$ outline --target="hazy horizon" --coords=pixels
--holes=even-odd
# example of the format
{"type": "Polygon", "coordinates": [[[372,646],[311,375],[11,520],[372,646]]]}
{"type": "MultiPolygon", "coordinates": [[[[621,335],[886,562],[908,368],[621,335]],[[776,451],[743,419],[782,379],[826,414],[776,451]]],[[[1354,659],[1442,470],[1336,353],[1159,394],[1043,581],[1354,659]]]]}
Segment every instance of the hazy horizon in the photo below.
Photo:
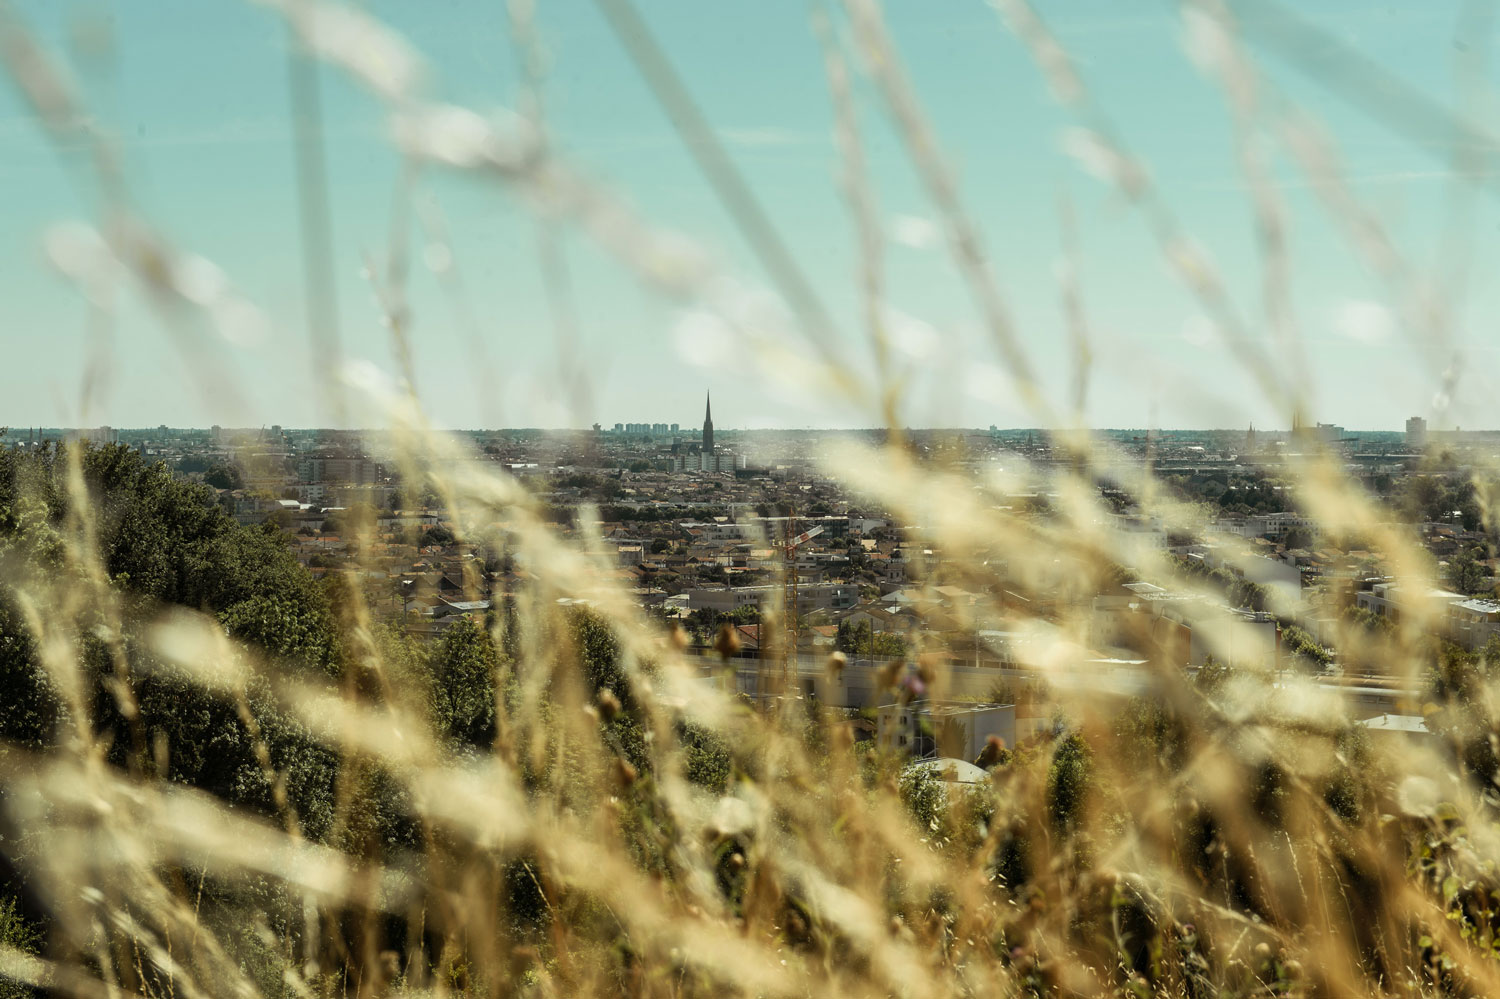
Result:
{"type": "MultiPolygon", "coordinates": [[[[1061,426],[1057,427],[1029,426],[904,425],[902,429],[919,432],[1026,433],[1170,433],[1243,434],[1252,429],[1256,434],[1287,435],[1294,433],[1291,427],[1201,427],[1061,426]]],[[[120,426],[105,423],[80,426],[9,424],[0,421],[0,429],[9,434],[25,434],[30,428],[39,431],[87,431],[105,427],[116,432],[130,433],[155,431],[162,427],[172,430],[207,431],[217,425],[222,432],[238,433],[264,431],[276,425],[284,431],[350,433],[389,433],[390,426],[338,426],[271,424],[233,426],[220,424],[197,425],[145,424],[137,426],[120,426]]],[[[819,432],[862,433],[885,433],[889,428],[877,426],[737,426],[724,424],[715,419],[715,434],[765,432],[774,433],[819,432]]],[[[592,433],[593,427],[539,426],[444,426],[433,424],[429,431],[436,433],[485,433],[532,432],[566,434],[592,433]]],[[[624,434],[698,436],[702,426],[682,424],[678,431],[619,431],[624,434]]],[[[1341,426],[1346,434],[1404,434],[1404,425],[1390,428],[1341,426]]],[[[1481,433],[1500,433],[1500,428],[1478,427],[1429,427],[1428,433],[1472,432],[1481,433]]],[[[599,433],[614,433],[613,424],[600,424],[599,433]]]]}

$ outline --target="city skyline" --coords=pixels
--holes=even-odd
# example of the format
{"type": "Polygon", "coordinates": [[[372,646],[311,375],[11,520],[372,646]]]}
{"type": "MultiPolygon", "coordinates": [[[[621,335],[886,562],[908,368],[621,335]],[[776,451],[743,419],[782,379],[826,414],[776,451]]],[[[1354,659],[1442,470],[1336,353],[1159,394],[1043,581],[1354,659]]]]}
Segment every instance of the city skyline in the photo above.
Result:
{"type": "MultiPolygon", "coordinates": [[[[1087,432],[1100,433],[1244,434],[1289,436],[1298,433],[1296,426],[1136,426],[1054,427],[994,424],[990,425],[907,426],[902,429],[926,432],[965,431],[979,433],[1052,433],[1087,432]]],[[[11,423],[0,422],[0,429],[11,435],[29,431],[85,431],[103,429],[133,433],[159,430],[205,432],[215,429],[233,433],[281,430],[290,432],[385,433],[390,428],[379,426],[329,426],[312,424],[176,425],[158,423],[137,425],[92,424],[87,426],[11,423]]],[[[615,433],[689,437],[701,437],[701,428],[691,425],[618,421],[614,424],[585,427],[553,426],[431,426],[432,433],[497,433],[531,431],[546,433],[615,433]]],[[[820,432],[885,433],[891,428],[876,425],[839,427],[825,426],[779,426],[725,425],[715,423],[715,432],[820,432]]],[[[1326,424],[1350,435],[1369,434],[1402,434],[1410,431],[1403,425],[1387,427],[1349,426],[1326,424]]],[[[1500,427],[1469,426],[1423,426],[1424,433],[1500,433],[1500,427]]]]}

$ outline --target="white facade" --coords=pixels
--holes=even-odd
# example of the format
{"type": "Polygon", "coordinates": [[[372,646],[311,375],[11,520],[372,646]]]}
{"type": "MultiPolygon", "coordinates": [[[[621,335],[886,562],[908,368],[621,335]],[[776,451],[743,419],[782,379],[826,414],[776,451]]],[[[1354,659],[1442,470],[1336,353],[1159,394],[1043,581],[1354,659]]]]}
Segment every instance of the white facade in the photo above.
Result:
{"type": "Polygon", "coordinates": [[[934,755],[971,761],[978,757],[991,735],[999,737],[1009,747],[1016,742],[1015,705],[977,704],[934,704],[928,701],[915,701],[905,704],[882,705],[877,712],[877,744],[883,751],[924,756],[934,755]]]}
{"type": "Polygon", "coordinates": [[[1450,635],[1454,641],[1471,650],[1482,649],[1491,638],[1500,634],[1500,602],[1489,599],[1472,598],[1451,603],[1448,608],[1448,623],[1450,635]]]}
{"type": "Polygon", "coordinates": [[[1268,614],[1229,612],[1222,614],[1195,616],[1191,622],[1190,663],[1201,667],[1210,656],[1220,663],[1233,667],[1258,667],[1273,668],[1279,665],[1279,640],[1276,621],[1268,614]]]}
{"type": "Polygon", "coordinates": [[[1213,529],[1221,533],[1225,533],[1247,538],[1264,537],[1279,539],[1293,528],[1317,529],[1316,522],[1312,519],[1299,514],[1288,512],[1259,514],[1242,517],[1223,518],[1215,522],[1213,529]]]}
{"type": "Polygon", "coordinates": [[[722,448],[717,448],[710,451],[697,450],[680,452],[669,457],[674,471],[682,473],[698,472],[725,473],[748,468],[746,455],[722,448]]]}
{"type": "Polygon", "coordinates": [[[1369,611],[1377,616],[1397,622],[1404,616],[1414,612],[1424,612],[1446,618],[1448,606],[1465,600],[1464,594],[1438,589],[1429,590],[1424,596],[1420,594],[1414,595],[1392,583],[1376,583],[1369,589],[1355,594],[1356,606],[1369,611]]]}
{"type": "MultiPolygon", "coordinates": [[[[743,607],[767,604],[778,598],[783,591],[780,585],[760,585],[762,586],[697,588],[688,590],[689,605],[694,609],[709,607],[724,614],[743,607]]],[[[799,584],[798,591],[799,614],[819,610],[845,610],[858,605],[859,591],[857,585],[838,583],[799,584]]]]}

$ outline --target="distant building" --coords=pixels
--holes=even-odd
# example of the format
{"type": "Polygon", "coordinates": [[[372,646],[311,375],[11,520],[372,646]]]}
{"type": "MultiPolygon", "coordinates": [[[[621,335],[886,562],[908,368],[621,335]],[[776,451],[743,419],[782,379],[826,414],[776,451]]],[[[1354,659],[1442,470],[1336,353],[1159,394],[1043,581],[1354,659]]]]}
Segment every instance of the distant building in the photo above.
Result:
{"type": "MultiPolygon", "coordinates": [[[[1466,612],[1461,606],[1455,614],[1451,607],[1473,602],[1463,594],[1437,588],[1429,588],[1420,592],[1387,581],[1374,583],[1368,590],[1361,590],[1355,594],[1356,606],[1396,623],[1413,614],[1435,623],[1445,618],[1449,619],[1449,626],[1459,632],[1461,638],[1472,639],[1491,622],[1487,608],[1472,608],[1466,612]]],[[[1478,645],[1482,646],[1488,635],[1478,640],[1478,645]]]]}
{"type": "MultiPolygon", "coordinates": [[[[676,423],[655,422],[651,423],[639,422],[618,422],[613,425],[613,434],[646,434],[656,436],[666,436],[680,432],[680,425],[676,423]]],[[[597,424],[595,430],[601,429],[597,424]]]]}
{"type": "Polygon", "coordinates": [[[1221,517],[1212,525],[1212,530],[1247,538],[1265,537],[1274,540],[1282,540],[1289,531],[1299,528],[1314,532],[1319,528],[1316,520],[1301,514],[1289,512],[1278,512],[1243,516],[1233,515],[1221,517]]]}
{"type": "Polygon", "coordinates": [[[1494,637],[1500,634],[1500,602],[1491,599],[1471,598],[1450,603],[1448,607],[1448,617],[1449,637],[1459,644],[1471,650],[1480,650],[1494,637]]]}
{"type": "Polygon", "coordinates": [[[1008,747],[1016,743],[1015,705],[952,703],[936,703],[920,701],[882,705],[877,712],[877,744],[885,751],[916,756],[972,761],[982,752],[990,735],[998,736],[1008,747]]]}
{"type": "Polygon", "coordinates": [[[711,452],[714,446],[714,433],[711,415],[711,392],[706,398],[705,418],[702,433],[702,451],[711,452]]]}
{"type": "Polygon", "coordinates": [[[730,472],[747,467],[747,459],[745,455],[724,450],[689,452],[680,451],[672,457],[672,469],[677,472],[706,472],[717,473],[730,472]]]}
{"type": "Polygon", "coordinates": [[[1414,450],[1424,448],[1427,442],[1427,421],[1423,418],[1414,416],[1408,419],[1405,426],[1405,441],[1408,448],[1414,450]]]}
{"type": "MultiPolygon", "coordinates": [[[[745,607],[769,605],[784,593],[781,585],[758,585],[742,587],[707,587],[688,589],[687,594],[690,609],[711,608],[722,613],[730,613],[745,607]]],[[[856,584],[836,583],[815,583],[800,585],[798,593],[799,612],[808,613],[819,610],[837,611],[850,610],[858,604],[860,590],[856,584]]]]}
{"type": "Polygon", "coordinates": [[[1302,598],[1302,582],[1300,569],[1294,564],[1258,556],[1249,556],[1232,563],[1231,568],[1238,569],[1245,579],[1265,588],[1274,594],[1281,607],[1288,608],[1298,606],[1302,598]]]}
{"type": "Polygon", "coordinates": [[[109,444],[118,443],[118,432],[109,426],[103,426],[93,429],[86,429],[77,431],[75,436],[79,439],[98,444],[109,444]]]}
{"type": "Polygon", "coordinates": [[[373,484],[380,476],[380,469],[377,463],[362,457],[309,457],[298,462],[298,474],[300,482],[307,484],[322,482],[339,482],[360,485],[373,484]]]}

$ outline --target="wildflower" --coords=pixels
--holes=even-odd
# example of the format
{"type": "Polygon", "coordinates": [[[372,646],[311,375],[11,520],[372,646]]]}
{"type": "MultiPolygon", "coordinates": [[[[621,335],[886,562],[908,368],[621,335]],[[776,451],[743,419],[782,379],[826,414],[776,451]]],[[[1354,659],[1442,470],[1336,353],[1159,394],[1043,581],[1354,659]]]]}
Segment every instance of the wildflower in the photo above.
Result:
{"type": "Polygon", "coordinates": [[[606,723],[612,721],[621,709],[621,703],[616,695],[608,688],[601,688],[596,698],[600,714],[606,723]]]}
{"type": "Polygon", "coordinates": [[[736,654],[740,649],[741,645],[739,637],[733,627],[727,623],[721,625],[715,642],[714,648],[722,657],[726,659],[736,654]]]}

